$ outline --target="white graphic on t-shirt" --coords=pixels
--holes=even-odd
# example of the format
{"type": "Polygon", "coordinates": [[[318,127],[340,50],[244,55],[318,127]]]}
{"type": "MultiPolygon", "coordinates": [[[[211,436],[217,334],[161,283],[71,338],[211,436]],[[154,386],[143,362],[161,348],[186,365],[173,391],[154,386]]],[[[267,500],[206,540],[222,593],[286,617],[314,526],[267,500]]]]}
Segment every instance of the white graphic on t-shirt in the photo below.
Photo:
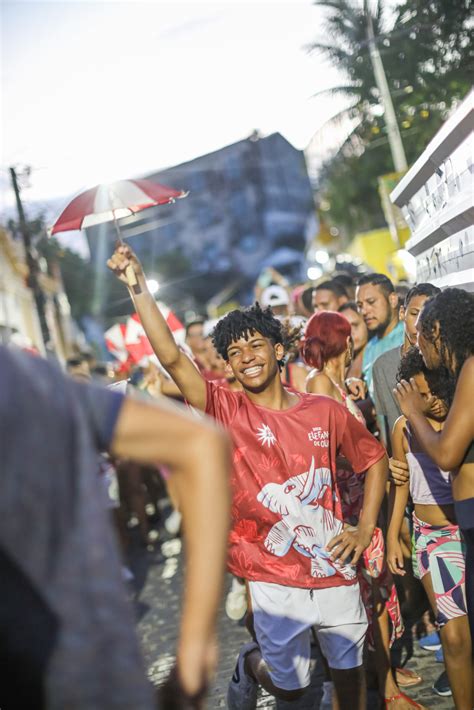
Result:
{"type": "Polygon", "coordinates": [[[273,525],[264,542],[266,549],[277,557],[284,557],[293,546],[301,555],[311,558],[311,577],[328,577],[340,572],[345,579],[355,578],[355,570],[351,567],[331,560],[325,545],[342,531],[343,523],[335,518],[332,509],[324,507],[323,500],[329,496],[332,503],[333,496],[331,470],[327,468],[315,468],[314,458],[312,458],[309,471],[292,477],[282,484],[272,483],[266,484],[257,495],[257,500],[271,511],[281,515],[281,520],[273,525]]]}
{"type": "Polygon", "coordinates": [[[263,445],[267,445],[269,447],[276,443],[276,438],[269,426],[265,424],[261,424],[260,428],[256,430],[258,431],[257,438],[263,445]]]}
{"type": "Polygon", "coordinates": [[[328,448],[329,444],[329,432],[324,430],[320,427],[314,427],[308,434],[308,439],[317,447],[328,448]]]}

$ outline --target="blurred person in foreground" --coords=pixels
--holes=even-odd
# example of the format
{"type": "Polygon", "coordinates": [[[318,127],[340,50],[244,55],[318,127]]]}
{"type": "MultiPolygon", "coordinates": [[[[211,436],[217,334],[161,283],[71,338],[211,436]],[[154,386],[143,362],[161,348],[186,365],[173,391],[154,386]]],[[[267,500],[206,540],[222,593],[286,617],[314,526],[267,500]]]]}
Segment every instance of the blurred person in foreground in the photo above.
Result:
{"type": "Polygon", "coordinates": [[[101,450],[148,465],[161,461],[170,467],[179,487],[187,490],[182,500],[187,548],[187,575],[176,666],[159,707],[200,707],[215,662],[214,627],[222,587],[229,505],[227,474],[229,453],[226,438],[207,421],[197,422],[184,411],[125,397],[118,392],[68,379],[47,361],[0,347],[0,662],[2,669],[0,707],[34,710],[152,710],[157,702],[147,681],[134,628],[133,616],[121,578],[119,555],[107,517],[97,473],[97,455],[101,450]]]}
{"type": "Polygon", "coordinates": [[[442,431],[435,431],[424,414],[427,405],[420,393],[414,379],[400,381],[395,391],[401,409],[415,435],[420,446],[441,469],[452,471],[452,487],[456,519],[466,546],[466,599],[472,639],[474,636],[474,421],[472,404],[474,400],[474,295],[458,288],[447,288],[426,303],[417,321],[418,345],[427,369],[443,369],[450,388],[448,394],[449,411],[442,431]]]}
{"type": "Polygon", "coordinates": [[[363,376],[367,385],[370,396],[374,399],[373,382],[373,365],[377,358],[386,351],[402,345],[404,336],[403,324],[399,320],[398,296],[390,279],[382,273],[371,273],[363,276],[359,279],[356,291],[356,301],[358,309],[364,319],[371,337],[365,349],[363,357],[363,376]]]}
{"type": "Polygon", "coordinates": [[[78,381],[91,382],[92,376],[88,358],[81,354],[69,357],[66,361],[66,370],[70,376],[78,381]]]}
{"type": "Polygon", "coordinates": [[[132,266],[138,283],[129,291],[156,355],[180,387],[190,405],[213,416],[230,430],[234,446],[234,463],[231,480],[233,499],[228,564],[231,573],[248,581],[253,613],[253,642],[242,646],[226,700],[230,710],[251,710],[256,707],[259,684],[279,699],[294,701],[302,696],[310,683],[310,630],[314,626],[330,668],[340,710],[366,710],[366,695],[363,652],[367,623],[354,568],[371,538],[384,493],[388,470],[384,449],[343,406],[327,397],[298,393],[284,388],[280,374],[284,353],[282,324],[269,309],[262,310],[258,304],[243,311],[233,310],[218,322],[213,335],[214,346],[242,386],[243,392],[233,392],[207,381],[177,347],[166,322],[148,289],[142,267],[129,247],[119,246],[107,264],[126,285],[125,272],[132,266]],[[367,491],[358,528],[344,529],[339,495],[335,478],[336,456],[341,452],[358,472],[366,471],[367,491]]]}

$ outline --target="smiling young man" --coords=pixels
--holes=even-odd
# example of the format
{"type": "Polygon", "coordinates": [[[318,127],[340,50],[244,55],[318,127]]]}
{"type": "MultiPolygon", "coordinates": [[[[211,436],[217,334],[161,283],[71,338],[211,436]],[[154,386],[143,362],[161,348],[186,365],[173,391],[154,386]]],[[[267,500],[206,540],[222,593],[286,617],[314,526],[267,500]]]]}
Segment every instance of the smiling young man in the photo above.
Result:
{"type": "Polygon", "coordinates": [[[356,301],[358,309],[364,319],[371,337],[365,349],[363,359],[363,376],[366,382],[370,396],[374,399],[372,371],[375,360],[386,351],[402,345],[404,337],[403,323],[399,319],[398,296],[390,279],[382,273],[371,273],[363,276],[359,279],[356,291],[356,301]]]}
{"type": "Polygon", "coordinates": [[[347,563],[351,555],[354,566],[371,539],[387,480],[387,463],[383,448],[343,406],[329,398],[297,393],[283,387],[279,372],[284,355],[282,326],[269,309],[262,310],[258,304],[244,311],[234,310],[219,321],[213,335],[214,345],[243,390],[235,393],[205,380],[187,357],[177,347],[165,321],[147,288],[145,276],[137,259],[127,247],[119,247],[107,264],[125,284],[127,267],[132,266],[138,283],[129,290],[156,355],[180,388],[188,403],[212,416],[229,429],[234,445],[231,485],[233,498],[228,564],[231,574],[248,580],[256,641],[242,647],[228,694],[229,709],[250,710],[256,707],[258,683],[274,696],[289,701],[298,699],[309,685],[310,629],[314,626],[331,670],[340,710],[365,710],[365,687],[362,654],[367,624],[353,565],[347,563]],[[357,528],[343,529],[341,506],[335,478],[337,455],[347,458],[356,472],[367,472],[363,511],[357,528]]]}

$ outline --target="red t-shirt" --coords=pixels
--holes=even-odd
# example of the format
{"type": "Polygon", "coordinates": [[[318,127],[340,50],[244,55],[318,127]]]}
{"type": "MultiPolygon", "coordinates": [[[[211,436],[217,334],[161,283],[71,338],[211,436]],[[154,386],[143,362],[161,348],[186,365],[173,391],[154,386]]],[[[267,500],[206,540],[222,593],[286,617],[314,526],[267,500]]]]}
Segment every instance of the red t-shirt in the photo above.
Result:
{"type": "Polygon", "coordinates": [[[206,412],[228,428],[234,444],[231,484],[233,497],[228,567],[232,573],[245,579],[269,582],[300,588],[323,588],[353,584],[356,580],[356,572],[351,566],[331,562],[325,548],[328,542],[342,530],[342,511],[336,483],[336,455],[341,454],[349,461],[356,473],[364,472],[386,454],[383,447],[343,406],[329,397],[298,393],[299,403],[287,410],[273,410],[253,404],[244,392],[232,392],[207,381],[207,399],[206,412]]]}

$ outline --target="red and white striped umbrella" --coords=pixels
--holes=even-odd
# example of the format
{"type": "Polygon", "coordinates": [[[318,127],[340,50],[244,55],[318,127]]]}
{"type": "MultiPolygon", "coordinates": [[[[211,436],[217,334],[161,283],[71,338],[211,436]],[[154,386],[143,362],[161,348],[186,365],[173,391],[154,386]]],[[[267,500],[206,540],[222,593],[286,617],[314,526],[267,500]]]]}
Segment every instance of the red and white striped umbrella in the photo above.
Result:
{"type": "Polygon", "coordinates": [[[51,229],[51,234],[67,231],[78,230],[106,222],[113,221],[129,216],[148,208],[172,202],[189,194],[145,179],[136,180],[123,180],[108,184],[102,184],[88,190],[75,197],[63,211],[51,229]]]}

